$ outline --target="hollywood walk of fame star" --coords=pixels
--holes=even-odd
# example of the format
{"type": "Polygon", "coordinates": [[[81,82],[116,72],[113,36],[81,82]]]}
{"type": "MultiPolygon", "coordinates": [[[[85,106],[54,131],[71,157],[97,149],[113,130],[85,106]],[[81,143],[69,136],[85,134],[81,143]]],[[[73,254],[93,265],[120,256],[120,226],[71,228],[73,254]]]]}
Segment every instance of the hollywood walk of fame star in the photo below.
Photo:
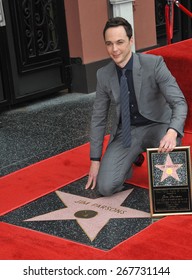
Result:
{"type": "Polygon", "coordinates": [[[117,193],[110,197],[102,197],[95,199],[91,199],[84,197],[59,191],[55,192],[62,201],[66,207],[58,210],[41,215],[25,220],[26,221],[40,221],[63,220],[76,220],[80,226],[87,235],[91,241],[93,241],[102,228],[108,223],[109,219],[114,218],[149,218],[150,214],[146,212],[122,206],[121,205],[125,199],[129,196],[133,189],[128,190],[117,193]]]}
{"type": "Polygon", "coordinates": [[[164,165],[155,165],[155,167],[156,167],[162,171],[163,171],[162,177],[161,178],[161,182],[163,181],[170,176],[174,178],[175,180],[180,181],[179,176],[178,178],[177,170],[184,164],[175,164],[173,163],[171,158],[169,154],[168,154],[164,165]]]}

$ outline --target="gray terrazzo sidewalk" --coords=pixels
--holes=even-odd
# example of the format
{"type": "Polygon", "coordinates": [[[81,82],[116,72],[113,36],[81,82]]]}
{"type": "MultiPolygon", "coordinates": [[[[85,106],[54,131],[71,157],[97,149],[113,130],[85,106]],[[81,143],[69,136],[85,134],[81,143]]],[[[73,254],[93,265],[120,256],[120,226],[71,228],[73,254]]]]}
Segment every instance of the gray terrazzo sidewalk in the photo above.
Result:
{"type": "Polygon", "coordinates": [[[89,131],[92,108],[95,95],[95,93],[86,94],[82,93],[70,93],[60,92],[50,96],[33,101],[23,103],[5,111],[1,115],[2,126],[0,129],[0,176],[3,176],[41,160],[55,155],[85,143],[89,141],[89,131]]]}

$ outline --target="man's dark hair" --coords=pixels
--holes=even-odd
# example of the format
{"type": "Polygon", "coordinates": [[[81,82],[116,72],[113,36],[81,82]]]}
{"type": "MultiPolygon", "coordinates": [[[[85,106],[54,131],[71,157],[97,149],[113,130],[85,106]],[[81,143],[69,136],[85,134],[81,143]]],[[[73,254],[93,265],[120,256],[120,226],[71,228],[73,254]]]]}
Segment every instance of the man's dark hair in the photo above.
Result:
{"type": "Polygon", "coordinates": [[[106,30],[112,27],[114,27],[123,26],[129,39],[132,37],[132,33],[133,33],[131,24],[125,19],[121,17],[113,17],[115,18],[111,18],[107,21],[103,31],[103,36],[105,40],[105,34],[106,30]]]}

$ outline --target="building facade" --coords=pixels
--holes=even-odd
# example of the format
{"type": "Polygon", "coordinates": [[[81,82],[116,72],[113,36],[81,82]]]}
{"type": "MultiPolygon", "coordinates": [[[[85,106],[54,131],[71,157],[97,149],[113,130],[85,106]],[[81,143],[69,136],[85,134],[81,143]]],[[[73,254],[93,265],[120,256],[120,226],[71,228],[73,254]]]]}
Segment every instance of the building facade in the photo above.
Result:
{"type": "MultiPolygon", "coordinates": [[[[31,0],[27,1],[21,0],[0,0],[0,106],[3,107],[39,97],[65,89],[71,92],[76,92],[87,93],[94,92],[96,87],[96,70],[107,63],[109,59],[105,48],[102,34],[104,25],[108,18],[114,16],[120,16],[124,17],[132,24],[134,32],[134,44],[133,51],[140,52],[161,46],[166,44],[165,7],[167,0],[43,0],[31,0]]],[[[173,42],[180,41],[191,37],[191,19],[181,11],[174,4],[174,33],[173,42]]],[[[191,11],[191,0],[182,0],[182,4],[191,11]]]]}

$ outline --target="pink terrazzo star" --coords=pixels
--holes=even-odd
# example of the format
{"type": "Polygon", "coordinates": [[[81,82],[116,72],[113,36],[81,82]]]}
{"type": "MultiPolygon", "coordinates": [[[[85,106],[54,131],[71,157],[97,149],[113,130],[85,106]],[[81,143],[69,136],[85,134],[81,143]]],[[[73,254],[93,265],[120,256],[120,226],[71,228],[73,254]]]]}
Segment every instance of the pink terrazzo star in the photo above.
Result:
{"type": "Polygon", "coordinates": [[[171,159],[169,154],[168,154],[164,165],[155,165],[155,167],[156,167],[162,171],[163,171],[162,177],[161,178],[161,182],[170,176],[177,180],[177,181],[181,181],[180,180],[176,171],[184,164],[174,164],[171,159]]]}
{"type": "Polygon", "coordinates": [[[91,241],[93,241],[102,228],[106,225],[111,218],[117,218],[115,219],[124,218],[149,218],[150,214],[149,213],[122,206],[121,205],[125,199],[129,196],[133,189],[128,190],[117,193],[110,197],[102,197],[95,199],[91,199],[84,197],[59,191],[56,191],[56,193],[62,201],[62,202],[68,207],[51,212],[28,219],[25,221],[39,221],[62,220],[76,220],[80,226],[87,235],[91,241]],[[85,215],[83,217],[79,217],[78,213],[84,213],[85,215]],[[90,217],[86,215],[87,214],[91,213],[90,217]]]}

